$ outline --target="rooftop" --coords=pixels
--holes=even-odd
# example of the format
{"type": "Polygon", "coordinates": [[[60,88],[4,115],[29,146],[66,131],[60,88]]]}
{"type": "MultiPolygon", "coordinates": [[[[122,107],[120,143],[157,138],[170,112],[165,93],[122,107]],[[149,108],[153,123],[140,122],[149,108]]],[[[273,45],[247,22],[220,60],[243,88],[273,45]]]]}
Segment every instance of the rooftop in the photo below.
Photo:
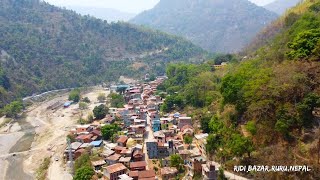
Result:
{"type": "Polygon", "coordinates": [[[130,162],[131,161],[131,157],[121,157],[119,160],[119,162],[125,162],[123,163],[127,162],[130,162]]]}
{"type": "Polygon", "coordinates": [[[101,166],[107,163],[103,160],[98,160],[100,161],[91,161],[91,164],[94,166],[101,166]]]}
{"type": "Polygon", "coordinates": [[[72,143],[71,144],[71,149],[76,150],[83,144],[79,142],[74,142],[72,143]]]}
{"type": "Polygon", "coordinates": [[[125,143],[128,139],[128,137],[126,136],[120,136],[120,138],[116,141],[119,143],[125,143]]]}
{"type": "Polygon", "coordinates": [[[157,175],[156,174],[154,170],[148,170],[144,171],[139,171],[138,179],[139,178],[140,179],[149,178],[153,178],[157,175]]]}
{"type": "Polygon", "coordinates": [[[173,167],[163,167],[165,168],[161,168],[161,175],[167,175],[174,174],[178,172],[177,168],[173,167]]]}
{"type": "Polygon", "coordinates": [[[208,137],[208,134],[206,133],[202,134],[196,134],[195,137],[196,139],[201,140],[199,139],[204,139],[208,137]]]}
{"type": "Polygon", "coordinates": [[[117,176],[119,177],[119,180],[132,180],[134,179],[126,174],[122,174],[122,175],[117,176]]]}
{"type": "Polygon", "coordinates": [[[126,147],[116,146],[114,149],[114,150],[119,151],[127,150],[126,149],[126,147]]]}
{"type": "Polygon", "coordinates": [[[179,120],[183,119],[186,120],[191,120],[193,118],[189,117],[179,117],[179,120]]]}
{"type": "Polygon", "coordinates": [[[165,137],[165,133],[164,135],[163,131],[156,131],[158,132],[154,132],[154,137],[165,137]]]}
{"type": "Polygon", "coordinates": [[[122,156],[118,154],[113,154],[115,155],[112,155],[108,157],[107,156],[107,160],[114,161],[120,160],[118,159],[122,156]]]}
{"type": "Polygon", "coordinates": [[[90,144],[93,146],[100,146],[102,144],[102,140],[98,140],[100,141],[92,141],[90,144]]]}
{"type": "Polygon", "coordinates": [[[90,138],[94,135],[90,134],[86,134],[88,135],[80,135],[75,138],[78,140],[90,139],[90,138]]]}
{"type": "Polygon", "coordinates": [[[101,154],[107,157],[112,155],[116,152],[110,149],[106,148],[105,148],[101,154]]]}
{"type": "Polygon", "coordinates": [[[128,169],[124,166],[124,165],[120,163],[118,163],[111,165],[103,168],[106,169],[108,173],[113,173],[117,172],[128,169]]]}
{"type": "Polygon", "coordinates": [[[140,161],[136,162],[131,162],[130,164],[130,168],[144,167],[147,166],[146,162],[144,161],[140,161]]]}
{"type": "Polygon", "coordinates": [[[139,180],[142,179],[147,179],[152,178],[154,179],[156,175],[156,174],[154,170],[146,170],[144,171],[130,171],[129,174],[130,177],[138,177],[139,180]]]}

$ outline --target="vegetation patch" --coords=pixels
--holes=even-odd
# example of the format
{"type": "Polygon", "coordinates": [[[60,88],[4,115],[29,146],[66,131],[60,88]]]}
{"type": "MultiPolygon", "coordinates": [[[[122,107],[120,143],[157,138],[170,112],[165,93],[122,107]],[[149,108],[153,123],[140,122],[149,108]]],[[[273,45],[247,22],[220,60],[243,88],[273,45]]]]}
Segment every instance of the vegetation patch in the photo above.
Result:
{"type": "Polygon", "coordinates": [[[51,158],[49,157],[48,157],[44,159],[42,163],[41,163],[39,168],[37,169],[36,174],[36,179],[39,180],[45,180],[46,178],[48,169],[51,162],[51,158]]]}

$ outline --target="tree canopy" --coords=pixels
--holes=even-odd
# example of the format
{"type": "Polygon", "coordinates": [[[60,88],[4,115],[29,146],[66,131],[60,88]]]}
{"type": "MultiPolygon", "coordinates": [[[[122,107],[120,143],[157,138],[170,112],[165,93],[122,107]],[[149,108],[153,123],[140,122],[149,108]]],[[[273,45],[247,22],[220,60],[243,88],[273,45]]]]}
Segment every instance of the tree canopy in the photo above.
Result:
{"type": "Polygon", "coordinates": [[[120,127],[119,128],[117,124],[109,124],[111,125],[106,125],[101,127],[101,129],[102,135],[105,140],[110,140],[112,139],[114,134],[115,134],[122,129],[120,127]]]}
{"type": "Polygon", "coordinates": [[[69,98],[67,98],[71,101],[75,102],[79,102],[80,100],[80,90],[79,89],[75,89],[71,91],[69,95],[69,98]]]}
{"type": "Polygon", "coordinates": [[[93,110],[94,117],[99,120],[101,120],[101,119],[105,118],[109,110],[108,109],[106,106],[107,105],[102,104],[100,105],[95,107],[93,110]]]}

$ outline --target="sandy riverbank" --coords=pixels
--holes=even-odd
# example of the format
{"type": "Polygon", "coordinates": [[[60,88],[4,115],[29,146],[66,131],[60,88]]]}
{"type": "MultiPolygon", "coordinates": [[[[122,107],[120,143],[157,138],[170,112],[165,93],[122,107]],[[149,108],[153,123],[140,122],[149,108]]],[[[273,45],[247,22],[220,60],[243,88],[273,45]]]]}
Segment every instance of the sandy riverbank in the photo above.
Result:
{"type": "MultiPolygon", "coordinates": [[[[47,108],[51,105],[58,102],[63,102],[67,101],[68,94],[63,94],[50,100],[40,103],[28,108],[25,114],[25,123],[21,125],[15,123],[8,129],[7,127],[0,130],[0,179],[9,179],[13,180],[18,179],[23,176],[28,176],[28,179],[34,179],[35,172],[45,157],[54,157],[58,156],[61,160],[57,162],[52,162],[49,169],[48,176],[49,179],[57,179],[54,177],[62,177],[59,179],[73,179],[66,171],[62,160],[64,148],[66,147],[66,136],[68,133],[69,129],[76,125],[81,113],[77,105],[72,105],[68,108],[59,107],[59,108],[53,110],[47,108]],[[9,150],[16,152],[17,149],[22,152],[13,157],[9,150]],[[17,167],[11,170],[11,168],[7,169],[7,167],[17,167]],[[29,134],[33,136],[28,137],[29,134]]],[[[97,96],[101,93],[109,93],[101,88],[96,88],[91,91],[83,95],[83,97],[89,97],[90,101],[89,109],[82,112],[84,114],[88,114],[97,104],[97,96]]]]}

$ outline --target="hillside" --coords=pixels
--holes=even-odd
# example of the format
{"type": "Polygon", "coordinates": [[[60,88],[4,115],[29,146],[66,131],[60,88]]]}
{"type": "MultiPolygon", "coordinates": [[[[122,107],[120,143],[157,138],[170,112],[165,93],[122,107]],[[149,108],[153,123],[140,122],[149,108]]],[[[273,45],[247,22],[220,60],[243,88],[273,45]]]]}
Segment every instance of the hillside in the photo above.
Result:
{"type": "Polygon", "coordinates": [[[137,27],[124,23],[113,23],[109,24],[101,20],[86,16],[81,16],[72,11],[64,10],[37,0],[1,0],[0,5],[0,63],[0,84],[0,108],[5,103],[15,98],[46,90],[97,84],[104,81],[116,80],[121,75],[135,77],[147,72],[163,74],[165,63],[173,61],[199,60],[205,52],[191,43],[182,39],[159,32],[137,27]]]}
{"type": "Polygon", "coordinates": [[[144,12],[138,15],[129,22],[137,24],[144,25],[170,33],[184,37],[203,48],[212,52],[235,52],[241,49],[264,27],[278,16],[274,13],[269,11],[252,3],[247,0],[162,0],[152,9],[144,12]]]}
{"type": "Polygon", "coordinates": [[[161,109],[166,112],[182,111],[192,115],[196,128],[199,124],[203,132],[209,133],[207,140],[206,151],[211,155],[213,159],[223,164],[226,170],[233,171],[235,165],[252,165],[277,166],[304,165],[309,167],[312,171],[244,172],[240,174],[251,179],[320,179],[320,166],[318,162],[320,127],[320,12],[320,0],[306,0],[305,2],[289,10],[286,15],[277,20],[277,31],[268,39],[268,43],[262,44],[257,51],[248,54],[246,59],[230,62],[227,66],[217,69],[212,68],[212,61],[199,66],[182,64],[172,65],[167,68],[168,79],[163,88],[170,94],[161,109]]]}
{"type": "Polygon", "coordinates": [[[264,6],[264,8],[265,8],[270,11],[274,12],[280,15],[281,15],[286,12],[285,11],[301,2],[301,0],[277,0],[264,6]]]}
{"type": "Polygon", "coordinates": [[[106,20],[109,22],[126,21],[124,22],[128,21],[136,15],[136,14],[124,12],[119,11],[115,9],[105,8],[92,7],[74,6],[68,6],[65,8],[72,10],[73,10],[82,15],[90,15],[100,19],[106,20]]]}

